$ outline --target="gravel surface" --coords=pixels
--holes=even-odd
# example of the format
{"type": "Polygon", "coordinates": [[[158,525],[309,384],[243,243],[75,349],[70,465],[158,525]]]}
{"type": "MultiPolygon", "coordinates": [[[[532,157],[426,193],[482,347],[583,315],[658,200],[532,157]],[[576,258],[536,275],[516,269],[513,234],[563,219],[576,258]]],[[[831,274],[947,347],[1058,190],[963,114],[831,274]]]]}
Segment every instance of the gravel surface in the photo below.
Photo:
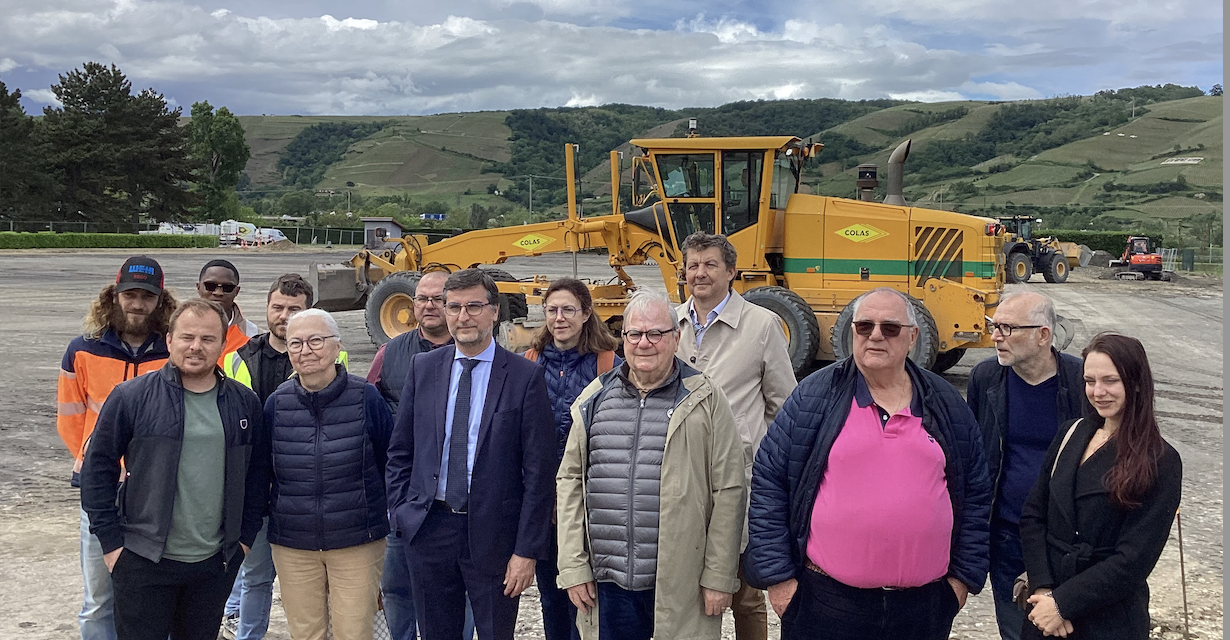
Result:
{"type": "MultiPolygon", "coordinates": [[[[76,619],[82,593],[78,557],[78,493],[67,484],[72,462],[55,431],[55,384],[63,349],[80,330],[81,317],[100,287],[112,280],[127,251],[0,251],[0,319],[8,333],[0,377],[0,511],[0,617],[0,638],[67,639],[78,637],[76,619]]],[[[1060,314],[1072,319],[1076,337],[1066,351],[1076,354],[1097,331],[1113,329],[1140,338],[1148,349],[1158,386],[1158,413],[1164,435],[1182,455],[1185,469],[1182,521],[1189,619],[1192,638],[1213,638],[1222,636],[1222,405],[1222,281],[1188,276],[1173,282],[1124,282],[1099,280],[1099,269],[1075,269],[1065,285],[1037,282],[1021,285],[1051,295],[1060,314]]],[[[312,262],[340,262],[354,253],[340,246],[332,251],[191,250],[151,251],[167,272],[167,283],[180,297],[191,296],[200,266],[217,256],[231,259],[241,272],[243,287],[238,301],[251,320],[263,325],[264,294],[271,279],[284,272],[306,273],[312,262]]],[[[1154,638],[1183,638],[1184,623],[1177,526],[1151,579],[1154,638]]],[[[989,640],[997,637],[989,588],[971,599],[954,624],[952,638],[989,640]]],[[[365,373],[376,350],[365,334],[362,311],[336,313],[354,372],[365,373]]],[[[564,255],[510,261],[502,267],[520,278],[539,273],[553,276],[572,275],[572,261],[564,255]]],[[[522,599],[517,638],[542,637],[536,589],[531,588],[522,599]]],[[[964,391],[970,367],[993,352],[973,350],[945,376],[964,391]]],[[[603,256],[582,256],[579,276],[605,280],[612,276],[603,256]]],[[[664,291],[656,266],[628,269],[640,283],[664,291]]],[[[281,607],[275,604],[269,639],[289,640],[281,607]]],[[[733,638],[733,626],[728,613],[723,637],[733,638]]],[[[776,617],[771,614],[771,637],[778,637],[776,617]]]]}

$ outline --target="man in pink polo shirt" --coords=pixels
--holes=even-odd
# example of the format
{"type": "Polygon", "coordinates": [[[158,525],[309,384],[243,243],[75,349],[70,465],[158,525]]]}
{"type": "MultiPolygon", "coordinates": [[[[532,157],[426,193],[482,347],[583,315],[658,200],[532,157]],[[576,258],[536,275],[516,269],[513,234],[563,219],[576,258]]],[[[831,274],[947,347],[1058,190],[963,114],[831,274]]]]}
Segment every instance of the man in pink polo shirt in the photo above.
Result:
{"type": "Polygon", "coordinates": [[[782,618],[782,638],[946,640],[953,621],[969,593],[981,590],[989,566],[989,515],[991,491],[978,424],[959,392],[939,376],[918,367],[906,358],[919,333],[914,302],[894,289],[880,287],[855,300],[853,356],[815,373],[798,386],[779,412],[756,457],[751,488],[749,542],[743,565],[749,583],[768,589],[770,603],[782,618]]]}

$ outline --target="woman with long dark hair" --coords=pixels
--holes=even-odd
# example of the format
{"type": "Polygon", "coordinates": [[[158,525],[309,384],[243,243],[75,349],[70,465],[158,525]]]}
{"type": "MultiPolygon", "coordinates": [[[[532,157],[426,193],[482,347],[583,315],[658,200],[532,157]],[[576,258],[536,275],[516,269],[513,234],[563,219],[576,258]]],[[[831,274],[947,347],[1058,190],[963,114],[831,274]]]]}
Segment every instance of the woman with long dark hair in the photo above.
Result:
{"type": "MultiPolygon", "coordinates": [[[[548,391],[554,413],[558,440],[557,463],[561,460],[572,422],[570,407],[579,395],[595,378],[618,365],[620,361],[614,352],[619,343],[593,310],[592,296],[583,282],[570,278],[562,278],[552,283],[543,298],[543,307],[546,323],[525,355],[543,365],[548,391]]],[[[557,588],[556,548],[554,530],[549,560],[540,560],[536,569],[542,607],[546,640],[566,640],[580,637],[575,622],[576,610],[565,591],[557,588]]]]}
{"type": "Polygon", "coordinates": [[[1098,334],[1083,351],[1085,391],[1096,414],[1062,425],[1022,512],[1020,528],[1032,608],[1022,631],[1022,638],[1053,636],[1083,639],[1146,640],[1150,631],[1148,577],[1165,546],[1181,497],[1182,465],[1179,455],[1162,437],[1154,413],[1154,383],[1145,351],[1138,339],[1111,333],[1098,334]]]}

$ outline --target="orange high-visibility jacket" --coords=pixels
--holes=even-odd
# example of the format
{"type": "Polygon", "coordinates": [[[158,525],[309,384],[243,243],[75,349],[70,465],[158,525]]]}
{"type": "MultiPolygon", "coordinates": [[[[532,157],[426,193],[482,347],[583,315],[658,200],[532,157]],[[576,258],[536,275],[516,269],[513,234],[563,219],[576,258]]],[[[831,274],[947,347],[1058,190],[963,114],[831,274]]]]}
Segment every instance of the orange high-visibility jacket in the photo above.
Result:
{"type": "Polygon", "coordinates": [[[93,431],[99,411],[113,388],[121,382],[160,369],[169,357],[164,335],[151,336],[141,348],[132,353],[113,330],[108,329],[100,338],[95,339],[79,336],[71,342],[62,360],[57,387],[57,429],[63,441],[78,463],[83,459],[84,446],[93,431]]]}

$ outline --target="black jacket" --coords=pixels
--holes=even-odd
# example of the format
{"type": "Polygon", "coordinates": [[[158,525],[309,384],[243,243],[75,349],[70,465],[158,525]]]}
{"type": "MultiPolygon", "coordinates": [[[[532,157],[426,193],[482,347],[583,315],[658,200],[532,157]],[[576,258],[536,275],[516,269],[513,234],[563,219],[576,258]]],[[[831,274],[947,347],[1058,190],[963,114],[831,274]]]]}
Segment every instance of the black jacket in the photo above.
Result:
{"type": "MultiPolygon", "coordinates": [[[[1007,367],[999,364],[995,356],[976,364],[971,371],[967,392],[967,401],[980,426],[989,475],[993,485],[992,501],[996,500],[1004,455],[1004,440],[1007,429],[1007,367]]],[[[1056,406],[1059,424],[1068,423],[1085,415],[1092,415],[1092,410],[1084,391],[1083,362],[1080,358],[1060,352],[1052,347],[1051,351],[1057,362],[1058,393],[1056,406]]],[[[991,515],[996,512],[992,504],[991,515]]]]}
{"type": "MultiPolygon", "coordinates": [[[[754,462],[749,511],[749,540],[742,564],[748,584],[762,589],[795,577],[803,567],[812,512],[831,449],[848,416],[854,395],[857,369],[851,357],[809,375],[788,398],[765,436],[754,462]]],[[[962,581],[972,593],[980,592],[989,569],[989,514],[991,497],[978,426],[959,392],[941,377],[906,360],[906,368],[923,405],[922,427],[940,444],[946,459],[945,471],[953,512],[953,530],[948,574],[962,581]]]]}
{"type": "MultiPolygon", "coordinates": [[[[383,348],[383,358],[377,387],[386,401],[392,414],[396,415],[402,389],[410,368],[410,361],[416,354],[431,351],[438,346],[422,336],[421,331],[417,328],[392,338],[383,348]]],[[[451,336],[446,344],[453,344],[451,336]]]]}
{"type": "Polygon", "coordinates": [[[272,443],[272,467],[268,538],[271,544],[305,550],[325,550],[345,548],[382,539],[389,531],[384,475],[393,418],[377,389],[362,378],[347,374],[345,368],[337,363],[337,377],[318,393],[305,390],[296,377],[282,384],[266,402],[265,417],[272,443]]]}
{"type": "Polygon", "coordinates": [[[1029,578],[1030,591],[1049,586],[1062,616],[1073,623],[1076,639],[1146,640],[1150,630],[1148,578],[1166,543],[1180,500],[1183,464],[1177,452],[1167,443],[1158,465],[1156,480],[1142,498],[1140,507],[1125,510],[1114,505],[1100,480],[1115,460],[1116,442],[1113,438],[1081,465],[1081,457],[1102,422],[1101,418],[1083,420],[1071,437],[1051,475],[1059,445],[1071,422],[1062,425],[1021,514],[1020,528],[1024,562],[1029,578]]]}
{"type": "MultiPolygon", "coordinates": [[[[90,531],[98,537],[104,553],[123,547],[151,561],[160,562],[170,528],[184,427],[185,412],[179,370],[169,361],[161,370],[118,384],[103,406],[82,468],[82,505],[90,520],[90,531]],[[124,483],[119,483],[122,458],[126,471],[124,483]]],[[[263,475],[254,472],[250,464],[254,456],[268,455],[268,441],[259,400],[251,390],[214,369],[218,384],[218,406],[225,434],[225,454],[223,524],[223,558],[231,559],[240,542],[250,547],[262,525],[266,488],[261,486],[263,475]]]]}

